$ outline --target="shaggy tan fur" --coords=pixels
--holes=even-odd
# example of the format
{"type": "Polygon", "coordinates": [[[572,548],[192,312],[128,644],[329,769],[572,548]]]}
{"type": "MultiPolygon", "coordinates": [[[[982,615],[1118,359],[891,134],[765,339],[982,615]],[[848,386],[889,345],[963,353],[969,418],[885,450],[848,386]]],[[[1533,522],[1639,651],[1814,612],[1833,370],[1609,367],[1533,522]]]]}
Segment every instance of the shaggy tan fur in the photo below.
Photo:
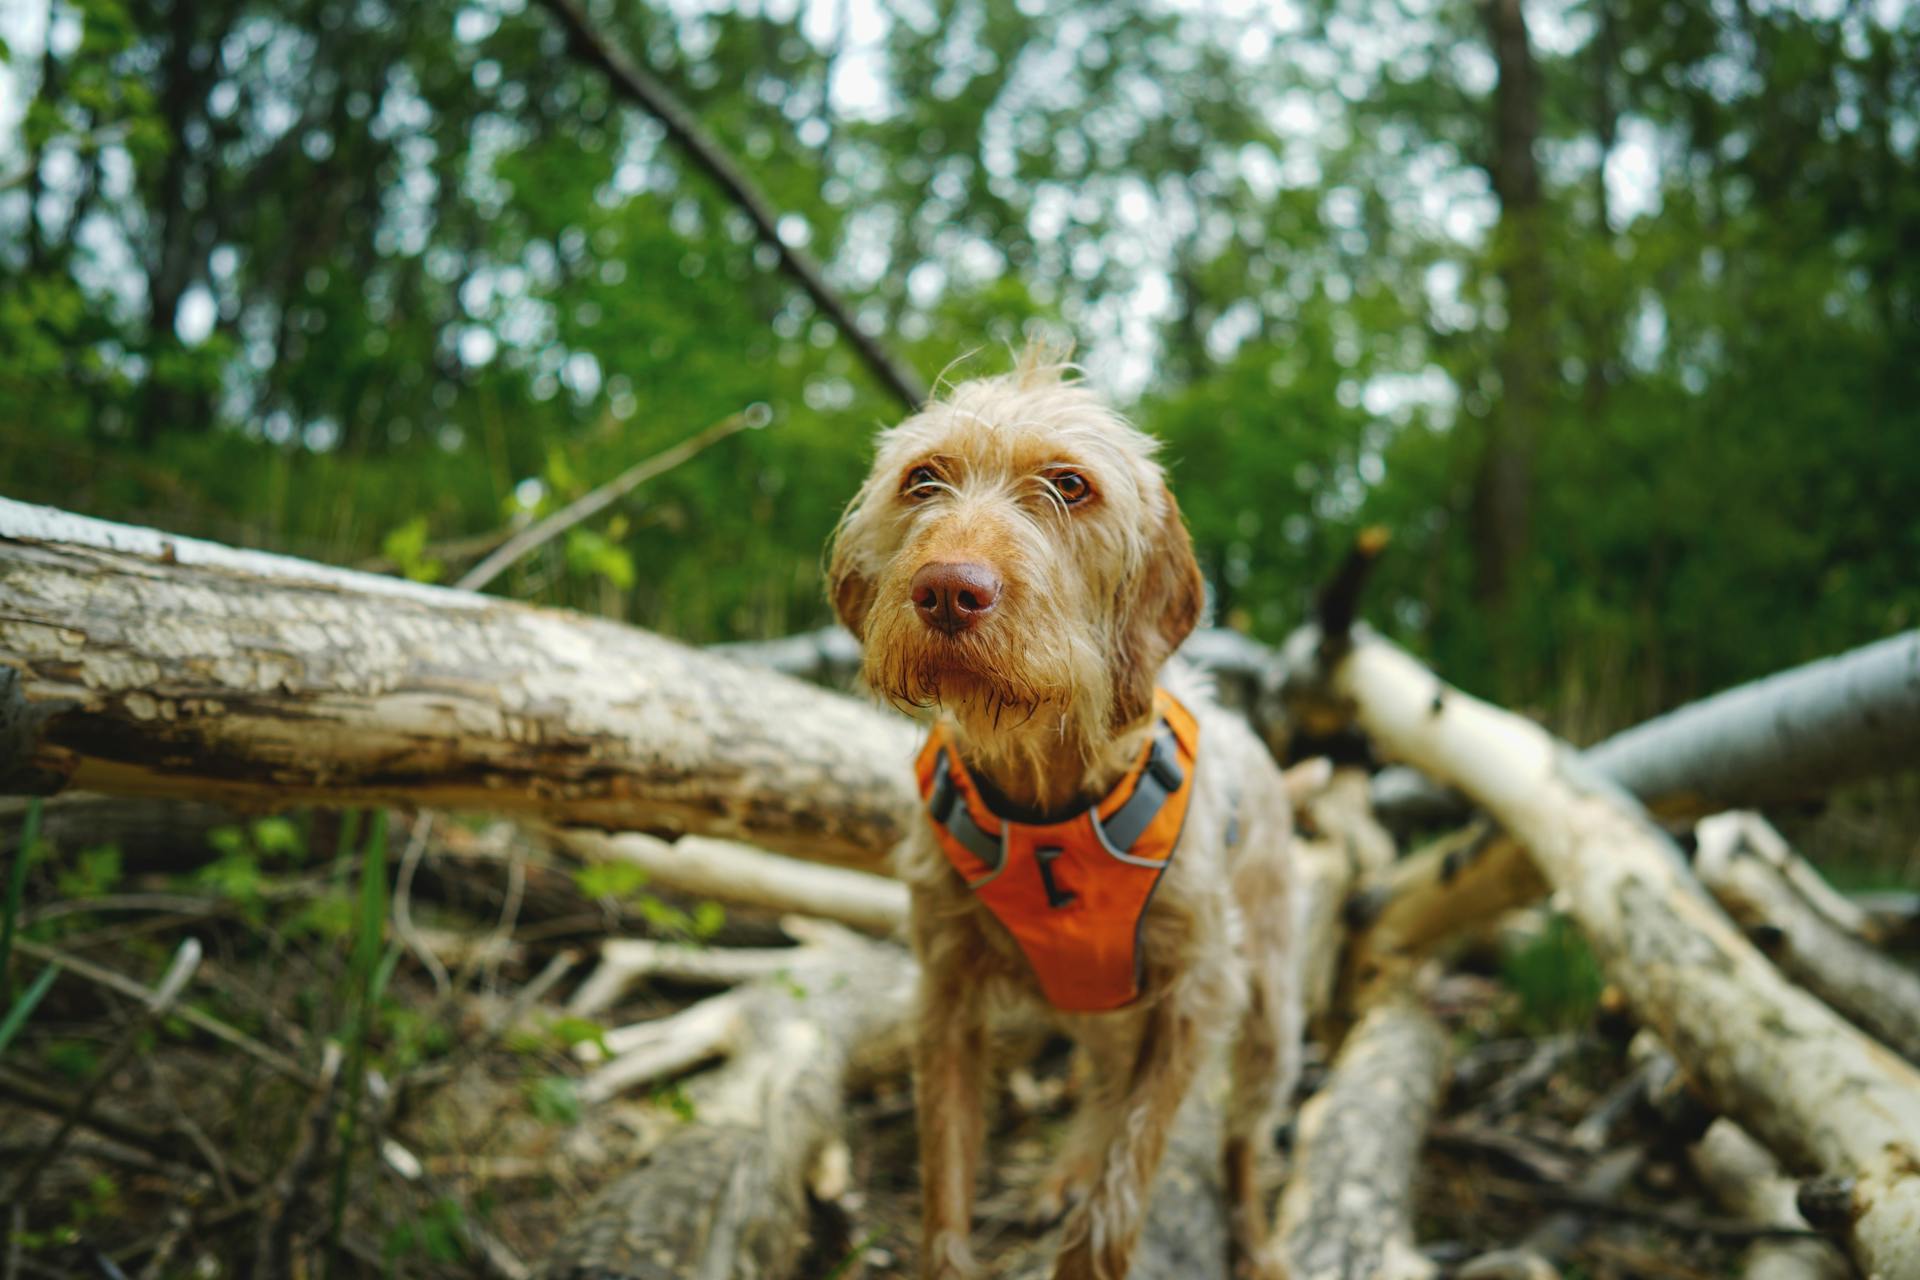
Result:
{"type": "MultiPolygon", "coordinates": [[[[1215,705],[1206,686],[1168,658],[1198,621],[1203,589],[1187,533],[1154,454],[1157,446],[1073,378],[1061,354],[1035,345],[1010,374],[964,382],[879,438],[873,470],[840,521],[828,575],[840,617],[863,642],[865,679],[894,704],[948,718],[966,765],[1006,814],[1052,821],[1106,795],[1144,746],[1155,682],[1166,685],[1200,720],[1201,743],[1186,823],[1141,932],[1147,986],[1137,1002],[1113,1013],[1056,1015],[1092,1060],[1093,1077],[1052,1175],[1040,1189],[1035,1216],[1069,1215],[1055,1277],[1125,1277],[1173,1116],[1203,1063],[1230,1039],[1226,1163],[1239,1274],[1271,1280],[1286,1273],[1271,1247],[1254,1164],[1296,1079],[1301,1022],[1290,804],[1280,772],[1244,723],[1215,705]],[[987,565],[1004,587],[978,624],[951,635],[924,622],[908,592],[916,571],[936,562],[987,565]]],[[[946,1279],[979,1275],[968,1246],[975,1171],[982,1150],[986,1012],[996,1002],[1045,1002],[1018,945],[954,872],[924,824],[899,849],[896,870],[912,891],[910,938],[924,970],[916,1054],[923,1194],[923,1276],[946,1279]]]]}

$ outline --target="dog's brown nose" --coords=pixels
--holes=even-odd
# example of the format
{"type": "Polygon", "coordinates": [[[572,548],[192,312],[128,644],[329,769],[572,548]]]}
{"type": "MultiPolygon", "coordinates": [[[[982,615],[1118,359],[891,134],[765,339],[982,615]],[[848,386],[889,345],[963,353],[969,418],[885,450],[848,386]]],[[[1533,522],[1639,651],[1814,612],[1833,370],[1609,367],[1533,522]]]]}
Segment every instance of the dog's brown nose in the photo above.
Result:
{"type": "Polygon", "coordinates": [[[995,606],[1002,590],[1000,577],[988,566],[974,562],[946,563],[934,562],[925,565],[916,572],[910,584],[910,593],[921,620],[927,625],[950,636],[955,636],[968,629],[995,606]]]}

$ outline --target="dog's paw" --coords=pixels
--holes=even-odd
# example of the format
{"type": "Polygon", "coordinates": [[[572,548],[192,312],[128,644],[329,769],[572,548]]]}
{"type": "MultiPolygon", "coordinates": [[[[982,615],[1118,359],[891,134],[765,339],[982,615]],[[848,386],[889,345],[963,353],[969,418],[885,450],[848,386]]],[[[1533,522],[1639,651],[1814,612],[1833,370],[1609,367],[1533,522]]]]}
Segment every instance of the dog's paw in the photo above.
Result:
{"type": "Polygon", "coordinates": [[[1055,1164],[1035,1188],[1034,1197],[1026,1213],[1026,1223],[1032,1230],[1042,1230],[1053,1226],[1087,1199],[1093,1180],[1093,1170],[1077,1163],[1062,1161],[1055,1164]]]}
{"type": "Polygon", "coordinates": [[[984,1280],[984,1273],[973,1258],[968,1242],[963,1237],[952,1235],[940,1235],[926,1245],[922,1256],[920,1274],[923,1280],[984,1280]]]}
{"type": "Polygon", "coordinates": [[[1270,1246],[1252,1254],[1240,1256],[1232,1270],[1235,1280],[1291,1280],[1291,1271],[1276,1246],[1270,1246]]]}

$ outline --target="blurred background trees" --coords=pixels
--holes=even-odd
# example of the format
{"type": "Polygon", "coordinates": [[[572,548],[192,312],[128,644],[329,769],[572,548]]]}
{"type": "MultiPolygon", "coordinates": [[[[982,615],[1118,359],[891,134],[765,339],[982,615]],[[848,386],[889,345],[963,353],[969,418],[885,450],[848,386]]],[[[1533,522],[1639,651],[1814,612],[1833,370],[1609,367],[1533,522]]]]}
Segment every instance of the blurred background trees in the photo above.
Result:
{"type": "MultiPolygon", "coordinates": [[[[1395,529],[1376,612],[1459,683],[1547,715],[1581,740],[1708,690],[1920,623],[1920,6],[1889,0],[1308,0],[1282,5],[1146,0],[596,1],[591,21],[674,90],[785,212],[781,235],[817,255],[870,332],[926,376],[1001,368],[1024,323],[1048,319],[1077,335],[1092,375],[1164,439],[1223,622],[1275,640],[1361,522],[1395,529]]],[[[754,239],[748,221],[525,0],[29,0],[0,15],[0,490],[10,496],[301,555],[449,580],[463,566],[461,541],[558,506],[659,448],[757,401],[772,406],[774,429],[728,440],[495,584],[513,595],[604,611],[696,642],[774,634],[823,623],[818,551],[863,468],[870,432],[902,410],[754,239]]]]}

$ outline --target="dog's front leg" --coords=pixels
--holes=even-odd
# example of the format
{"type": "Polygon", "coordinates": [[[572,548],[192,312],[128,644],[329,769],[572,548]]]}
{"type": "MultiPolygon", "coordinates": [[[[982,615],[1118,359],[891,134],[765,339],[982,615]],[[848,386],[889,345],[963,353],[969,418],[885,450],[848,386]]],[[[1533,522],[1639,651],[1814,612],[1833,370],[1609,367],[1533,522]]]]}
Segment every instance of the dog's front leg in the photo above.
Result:
{"type": "Polygon", "coordinates": [[[957,973],[932,969],[922,972],[914,1058],[919,1128],[923,1214],[921,1274],[928,1280],[960,1280],[977,1275],[969,1246],[975,1174],[983,1137],[983,1086],[986,1067],[985,1024],[973,985],[957,973]]]}
{"type": "Polygon", "coordinates": [[[1149,1192],[1175,1117],[1193,1081],[1199,1058],[1198,1024],[1170,1001],[1158,1005],[1146,1016],[1129,1085],[1114,1112],[1103,1159],[1087,1200],[1068,1219],[1063,1248],[1055,1263],[1054,1280],[1124,1280],[1145,1219],[1149,1192]]]}

